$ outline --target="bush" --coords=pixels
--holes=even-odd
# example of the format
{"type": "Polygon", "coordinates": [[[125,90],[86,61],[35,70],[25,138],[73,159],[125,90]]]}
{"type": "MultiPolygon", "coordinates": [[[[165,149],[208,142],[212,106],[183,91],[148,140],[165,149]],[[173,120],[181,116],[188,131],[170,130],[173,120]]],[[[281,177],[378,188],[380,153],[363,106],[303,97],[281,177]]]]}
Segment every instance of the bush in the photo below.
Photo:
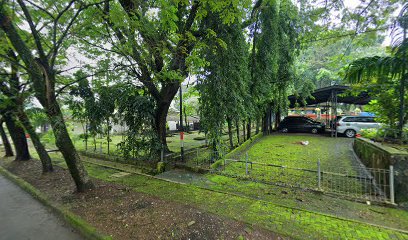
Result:
{"type": "MultiPolygon", "coordinates": [[[[372,128],[374,129],[362,129],[360,133],[362,137],[370,139],[374,141],[376,141],[380,142],[385,141],[396,142],[398,138],[398,130],[390,128],[382,128],[378,129],[372,128]]],[[[408,142],[408,128],[404,128],[403,137],[403,142],[408,142]]]]}
{"type": "Polygon", "coordinates": [[[370,129],[362,129],[361,132],[360,131],[362,137],[370,139],[376,139],[379,135],[379,131],[380,133],[379,129],[372,128],[370,129]]]}
{"type": "Polygon", "coordinates": [[[53,130],[48,130],[48,131],[42,134],[40,138],[41,138],[41,139],[46,145],[49,144],[55,144],[55,138],[53,132],[53,130]]]}

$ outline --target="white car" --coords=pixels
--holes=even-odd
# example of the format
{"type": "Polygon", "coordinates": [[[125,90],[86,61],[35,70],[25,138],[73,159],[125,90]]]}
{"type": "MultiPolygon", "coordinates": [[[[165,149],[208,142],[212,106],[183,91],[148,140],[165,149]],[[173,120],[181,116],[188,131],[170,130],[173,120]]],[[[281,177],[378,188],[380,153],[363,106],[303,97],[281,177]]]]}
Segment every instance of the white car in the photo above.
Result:
{"type": "Polygon", "coordinates": [[[342,116],[338,118],[336,125],[336,129],[338,133],[343,134],[347,137],[351,138],[355,137],[356,134],[360,132],[361,129],[380,128],[381,124],[377,122],[376,122],[374,117],[364,116],[342,116]]]}

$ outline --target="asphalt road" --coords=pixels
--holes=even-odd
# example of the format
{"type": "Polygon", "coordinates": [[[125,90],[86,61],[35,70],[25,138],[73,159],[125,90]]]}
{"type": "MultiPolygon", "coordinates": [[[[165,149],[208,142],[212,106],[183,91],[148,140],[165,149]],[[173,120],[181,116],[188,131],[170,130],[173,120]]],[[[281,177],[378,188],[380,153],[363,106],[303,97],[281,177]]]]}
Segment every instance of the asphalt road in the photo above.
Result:
{"type": "Polygon", "coordinates": [[[0,175],[0,240],[57,240],[79,240],[83,239],[80,235],[76,233],[65,223],[48,210],[48,209],[30,195],[8,180],[4,176],[0,175]]]}

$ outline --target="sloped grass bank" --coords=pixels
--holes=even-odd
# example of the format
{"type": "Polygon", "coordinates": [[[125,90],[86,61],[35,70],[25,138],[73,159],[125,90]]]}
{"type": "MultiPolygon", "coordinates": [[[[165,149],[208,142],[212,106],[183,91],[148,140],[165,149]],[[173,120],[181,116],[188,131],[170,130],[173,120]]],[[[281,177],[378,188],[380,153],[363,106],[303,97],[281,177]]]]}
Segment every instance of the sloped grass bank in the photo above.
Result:
{"type": "Polygon", "coordinates": [[[191,204],[206,211],[260,226],[277,233],[295,238],[302,239],[379,239],[383,238],[388,239],[393,238],[408,239],[408,234],[397,230],[371,225],[356,221],[342,219],[322,214],[276,205],[270,202],[238,196],[231,195],[215,191],[206,190],[189,185],[183,185],[164,181],[144,176],[132,174],[119,179],[109,178],[103,177],[103,172],[99,169],[89,165],[87,166],[91,175],[108,181],[112,181],[118,183],[131,187],[136,191],[158,196],[163,199],[184,203],[191,204]]]}
{"type": "MultiPolygon", "coordinates": [[[[254,199],[256,196],[249,197],[232,194],[227,194],[220,191],[225,191],[227,187],[221,187],[218,189],[208,190],[198,187],[163,181],[146,175],[131,174],[120,178],[112,177],[111,169],[87,163],[86,166],[91,176],[106,181],[117,183],[130,188],[137,192],[147,194],[165,200],[177,202],[181,204],[187,204],[203,210],[201,211],[212,213],[244,222],[250,225],[258,226],[285,236],[300,239],[386,239],[408,239],[407,232],[391,228],[342,218],[300,209],[295,206],[290,206],[276,202],[279,204],[274,203],[272,198],[267,201],[254,199]]],[[[408,219],[406,212],[395,210],[392,215],[396,220],[403,219],[401,225],[408,219]]],[[[248,192],[254,189],[255,185],[246,185],[241,182],[236,182],[238,188],[244,189],[248,192]]],[[[226,186],[232,186],[227,180],[218,179],[217,181],[220,185],[223,180],[226,186]]],[[[371,211],[378,211],[380,215],[385,209],[374,207],[371,211]]],[[[263,189],[265,195],[268,195],[268,189],[263,189]]],[[[294,193],[292,199],[299,193],[294,193]]],[[[52,159],[57,159],[54,155],[52,159]]],[[[280,198],[275,196],[275,200],[280,198]]]]}

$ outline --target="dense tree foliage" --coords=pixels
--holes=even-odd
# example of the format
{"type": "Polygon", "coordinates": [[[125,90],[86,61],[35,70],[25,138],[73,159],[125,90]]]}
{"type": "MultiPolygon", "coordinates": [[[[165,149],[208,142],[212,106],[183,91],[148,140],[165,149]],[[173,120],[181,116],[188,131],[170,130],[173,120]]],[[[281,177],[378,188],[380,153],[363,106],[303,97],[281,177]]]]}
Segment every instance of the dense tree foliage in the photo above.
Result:
{"type": "Polygon", "coordinates": [[[350,83],[369,84],[376,99],[373,103],[374,109],[380,116],[386,119],[386,123],[393,127],[398,126],[400,138],[403,136],[403,128],[408,120],[408,114],[406,106],[408,101],[406,84],[408,77],[408,38],[407,34],[408,28],[408,4],[405,4],[402,9],[396,21],[392,31],[393,45],[388,56],[375,56],[358,59],[351,63],[347,70],[346,78],[350,83]]]}
{"type": "MultiPolygon", "coordinates": [[[[406,6],[399,19],[400,39],[388,53],[382,45],[384,38],[383,33],[392,22],[390,17],[401,1],[396,0],[360,1],[355,5],[348,5],[346,1],[278,0],[146,0],[40,0],[36,1],[4,0],[0,2],[0,35],[1,123],[5,122],[16,148],[16,159],[30,159],[24,132],[28,132],[43,163],[43,171],[52,171],[51,161],[35,131],[38,126],[50,123],[58,150],[62,153],[78,190],[83,191],[93,187],[67,130],[63,109],[68,106],[74,120],[82,123],[84,132],[81,136],[87,147],[91,139],[96,150],[96,137],[106,137],[109,153],[113,125],[126,126],[123,140],[116,146],[127,159],[143,158],[155,163],[161,150],[168,151],[166,136],[166,118],[171,104],[184,81],[188,78],[198,79],[184,96],[199,100],[195,102],[186,101],[183,112],[187,124],[187,115],[200,115],[202,129],[207,135],[214,150],[223,150],[221,136],[226,128],[229,134],[229,147],[234,148],[234,127],[239,141],[242,131],[245,138],[250,138],[253,126],[262,126],[263,134],[268,134],[273,126],[287,110],[287,95],[295,93],[301,102],[316,88],[342,83],[344,74],[353,82],[375,84],[372,90],[377,99],[376,108],[386,116],[390,125],[399,122],[399,129],[406,121],[406,48],[406,6]],[[343,67],[359,57],[378,56],[356,61],[345,71],[343,67]],[[398,105],[399,114],[388,110],[398,105]]],[[[7,138],[1,124],[0,132],[5,143],[7,138]]]]}

